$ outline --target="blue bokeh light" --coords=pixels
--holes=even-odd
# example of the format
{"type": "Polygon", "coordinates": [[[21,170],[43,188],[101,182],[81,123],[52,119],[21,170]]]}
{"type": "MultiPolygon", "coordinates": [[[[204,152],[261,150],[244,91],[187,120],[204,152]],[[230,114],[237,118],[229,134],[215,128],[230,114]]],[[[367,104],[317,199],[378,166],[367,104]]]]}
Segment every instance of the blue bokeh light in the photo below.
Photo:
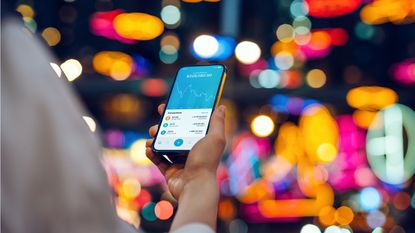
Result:
{"type": "Polygon", "coordinates": [[[370,211],[378,209],[380,207],[382,200],[381,194],[380,194],[378,190],[372,187],[369,187],[362,189],[360,193],[359,200],[361,208],[366,211],[370,211]]]}

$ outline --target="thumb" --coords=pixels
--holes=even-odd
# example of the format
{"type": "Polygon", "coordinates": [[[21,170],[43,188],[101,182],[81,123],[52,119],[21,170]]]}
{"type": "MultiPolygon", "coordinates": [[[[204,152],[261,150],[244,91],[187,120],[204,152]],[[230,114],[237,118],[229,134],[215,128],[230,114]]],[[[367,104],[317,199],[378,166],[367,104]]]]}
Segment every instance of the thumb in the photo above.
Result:
{"type": "Polygon", "coordinates": [[[225,120],[225,115],[226,107],[222,105],[216,109],[212,115],[210,122],[209,129],[207,136],[207,137],[214,138],[219,142],[217,143],[225,144],[225,126],[224,128],[225,120]]]}

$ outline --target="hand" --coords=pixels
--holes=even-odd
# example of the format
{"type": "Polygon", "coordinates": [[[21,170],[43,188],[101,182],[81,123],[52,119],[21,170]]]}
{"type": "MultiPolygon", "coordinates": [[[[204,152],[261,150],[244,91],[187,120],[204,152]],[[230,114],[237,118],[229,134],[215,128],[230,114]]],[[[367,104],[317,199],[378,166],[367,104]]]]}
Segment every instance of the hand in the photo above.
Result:
{"type": "MultiPolygon", "coordinates": [[[[170,192],[178,201],[186,185],[194,181],[204,183],[216,184],[216,171],[226,144],[224,126],[225,113],[226,109],[225,106],[219,106],[212,115],[207,135],[198,142],[197,142],[188,155],[186,164],[168,164],[165,162],[152,152],[151,148],[155,135],[157,131],[158,125],[154,125],[149,129],[149,133],[152,138],[146,141],[146,155],[159,169],[166,179],[170,192]]],[[[162,114],[166,104],[160,104],[157,111],[162,114]]],[[[217,190],[217,188],[213,188],[213,190],[217,190]]]]}

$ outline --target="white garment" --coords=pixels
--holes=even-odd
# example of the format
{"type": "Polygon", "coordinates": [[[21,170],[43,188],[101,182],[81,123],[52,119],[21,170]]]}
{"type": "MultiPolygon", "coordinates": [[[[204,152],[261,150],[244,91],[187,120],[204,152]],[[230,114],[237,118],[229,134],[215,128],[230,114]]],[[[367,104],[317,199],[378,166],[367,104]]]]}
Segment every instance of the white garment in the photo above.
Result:
{"type": "MultiPolygon", "coordinates": [[[[1,161],[2,172],[1,195],[1,211],[2,231],[12,233],[49,232],[58,233],[73,232],[106,233],[136,232],[135,229],[117,218],[104,171],[99,160],[101,149],[98,139],[89,129],[81,117],[83,111],[74,94],[64,80],[58,77],[49,64],[53,59],[41,43],[24,30],[24,26],[14,19],[4,19],[2,25],[1,109],[2,114],[1,143],[2,148],[1,161]]],[[[204,225],[192,224],[176,231],[176,233],[196,232],[211,233],[204,225]]]]}

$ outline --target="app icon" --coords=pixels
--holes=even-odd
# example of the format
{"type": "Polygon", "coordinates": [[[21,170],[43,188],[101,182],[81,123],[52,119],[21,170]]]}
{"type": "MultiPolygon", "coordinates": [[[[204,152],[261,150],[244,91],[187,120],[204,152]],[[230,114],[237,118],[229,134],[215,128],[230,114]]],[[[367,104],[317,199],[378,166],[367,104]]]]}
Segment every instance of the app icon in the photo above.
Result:
{"type": "Polygon", "coordinates": [[[184,139],[177,139],[174,141],[174,145],[178,147],[182,145],[184,141],[182,140],[184,139]]]}
{"type": "Polygon", "coordinates": [[[163,126],[163,127],[167,127],[168,125],[168,123],[164,123],[163,126]]]}
{"type": "Polygon", "coordinates": [[[171,117],[170,116],[166,116],[165,119],[166,121],[170,120],[171,117]]]}
{"type": "Polygon", "coordinates": [[[162,135],[163,135],[167,132],[164,130],[163,130],[159,133],[162,135]]]}

